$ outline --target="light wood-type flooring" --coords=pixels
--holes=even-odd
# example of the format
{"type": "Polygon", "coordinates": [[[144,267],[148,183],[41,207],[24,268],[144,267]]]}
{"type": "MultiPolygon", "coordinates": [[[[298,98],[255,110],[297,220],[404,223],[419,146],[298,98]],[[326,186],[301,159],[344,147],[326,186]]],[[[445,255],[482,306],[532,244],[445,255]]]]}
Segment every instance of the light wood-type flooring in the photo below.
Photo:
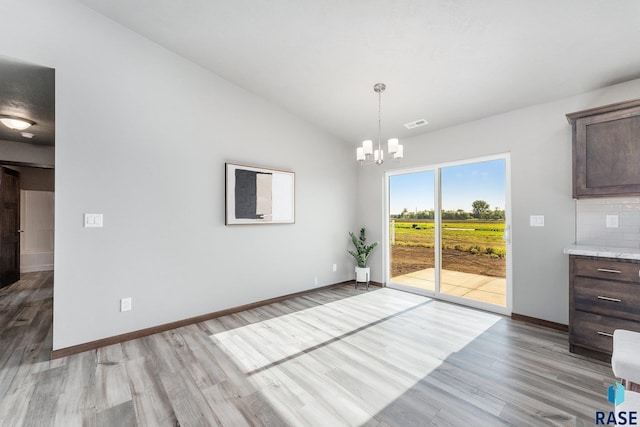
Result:
{"type": "Polygon", "coordinates": [[[242,426],[246,425],[291,426],[401,426],[594,425],[595,411],[611,409],[605,392],[613,380],[609,365],[568,353],[567,334],[514,321],[508,318],[386,288],[357,289],[347,286],[321,291],[182,328],[56,360],[48,361],[51,344],[52,273],[30,273],[14,286],[0,290],[0,426],[242,426]]]}

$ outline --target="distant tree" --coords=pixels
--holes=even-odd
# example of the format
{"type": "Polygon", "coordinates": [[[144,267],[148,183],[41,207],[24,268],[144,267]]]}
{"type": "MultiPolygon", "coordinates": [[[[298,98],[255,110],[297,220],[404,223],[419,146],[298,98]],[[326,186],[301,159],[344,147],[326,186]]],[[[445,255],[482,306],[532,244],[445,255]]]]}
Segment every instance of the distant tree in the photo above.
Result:
{"type": "Polygon", "coordinates": [[[444,220],[449,220],[456,219],[455,216],[455,211],[449,210],[442,210],[441,214],[441,218],[444,220]]]}
{"type": "Polygon", "coordinates": [[[472,203],[472,217],[480,219],[485,219],[490,212],[490,206],[486,201],[482,200],[477,200],[472,203]]]}
{"type": "Polygon", "coordinates": [[[500,209],[497,207],[496,207],[491,214],[491,219],[496,220],[504,220],[505,218],[505,211],[500,209]]]}
{"type": "Polygon", "coordinates": [[[470,214],[462,209],[458,209],[455,213],[455,219],[462,220],[466,220],[470,218],[470,214]]]}
{"type": "Polygon", "coordinates": [[[405,207],[400,214],[400,218],[405,218],[406,214],[407,216],[408,211],[407,207],[406,209],[405,207]]]}
{"type": "Polygon", "coordinates": [[[433,219],[434,215],[434,211],[432,210],[424,210],[416,212],[415,217],[417,219],[433,219]]]}

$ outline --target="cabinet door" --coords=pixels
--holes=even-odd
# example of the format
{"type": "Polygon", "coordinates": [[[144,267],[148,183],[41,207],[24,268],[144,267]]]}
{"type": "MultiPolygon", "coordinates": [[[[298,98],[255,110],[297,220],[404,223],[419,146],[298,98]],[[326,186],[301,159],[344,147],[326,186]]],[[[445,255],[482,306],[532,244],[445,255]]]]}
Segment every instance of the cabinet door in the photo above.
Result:
{"type": "Polygon", "coordinates": [[[574,123],[574,197],[602,197],[620,195],[640,195],[640,127],[640,107],[636,107],[577,119],[574,123]]]}

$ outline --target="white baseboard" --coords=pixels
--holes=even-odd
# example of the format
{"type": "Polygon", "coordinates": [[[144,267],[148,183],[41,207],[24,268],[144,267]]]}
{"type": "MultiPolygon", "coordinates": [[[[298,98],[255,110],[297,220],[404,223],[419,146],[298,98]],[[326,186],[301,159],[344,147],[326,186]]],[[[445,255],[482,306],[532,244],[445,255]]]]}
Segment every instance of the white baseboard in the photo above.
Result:
{"type": "Polygon", "coordinates": [[[20,258],[20,272],[25,273],[43,271],[50,271],[54,270],[54,254],[53,250],[48,252],[29,252],[21,253],[20,258]]]}
{"type": "Polygon", "coordinates": [[[54,269],[54,265],[52,264],[45,264],[43,265],[37,265],[21,266],[20,269],[20,273],[26,273],[44,271],[53,271],[54,269]]]}

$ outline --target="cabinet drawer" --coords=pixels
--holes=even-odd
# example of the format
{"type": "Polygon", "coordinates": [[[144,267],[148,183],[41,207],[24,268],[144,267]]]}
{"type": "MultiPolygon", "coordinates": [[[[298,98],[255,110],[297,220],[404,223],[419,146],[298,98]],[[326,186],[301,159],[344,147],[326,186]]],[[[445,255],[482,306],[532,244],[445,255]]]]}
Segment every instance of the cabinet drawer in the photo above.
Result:
{"type": "Polygon", "coordinates": [[[575,277],[574,282],[573,298],[574,300],[574,309],[592,312],[599,314],[630,320],[640,321],[640,284],[608,281],[593,278],[583,277],[575,277]]]}
{"type": "Polygon", "coordinates": [[[570,332],[570,340],[572,344],[578,345],[605,352],[611,354],[613,341],[612,336],[615,329],[625,329],[640,332],[640,324],[636,322],[609,317],[580,311],[574,313],[573,321],[570,332]]]}
{"type": "Polygon", "coordinates": [[[616,261],[605,259],[593,259],[573,258],[573,274],[576,276],[582,276],[621,281],[627,281],[640,283],[640,264],[616,261]]]}

